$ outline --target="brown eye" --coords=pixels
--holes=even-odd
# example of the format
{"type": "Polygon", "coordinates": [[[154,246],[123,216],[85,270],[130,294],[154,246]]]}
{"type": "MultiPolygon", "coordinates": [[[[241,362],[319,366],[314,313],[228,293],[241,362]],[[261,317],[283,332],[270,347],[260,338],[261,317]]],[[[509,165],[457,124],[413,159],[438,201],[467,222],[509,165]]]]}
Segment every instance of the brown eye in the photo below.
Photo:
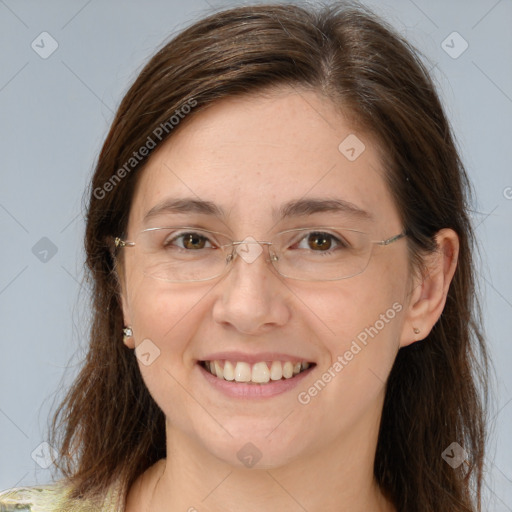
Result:
{"type": "Polygon", "coordinates": [[[206,237],[198,233],[192,232],[188,232],[186,233],[182,233],[173,237],[168,239],[164,244],[165,249],[171,249],[175,248],[193,251],[199,250],[212,247],[210,240],[206,237]],[[208,246],[205,244],[211,244],[208,246]]]}
{"type": "Polygon", "coordinates": [[[332,245],[332,236],[325,233],[311,233],[308,237],[308,243],[309,247],[313,250],[318,250],[322,251],[329,250],[332,245]]]}
{"type": "Polygon", "coordinates": [[[188,234],[182,235],[183,239],[183,244],[185,248],[190,249],[201,249],[205,247],[206,238],[196,234],[192,233],[188,234]]]}
{"type": "Polygon", "coordinates": [[[303,238],[299,244],[299,248],[304,249],[309,249],[321,253],[330,253],[331,249],[333,250],[347,248],[348,246],[344,240],[326,232],[311,232],[303,238]],[[302,246],[303,242],[306,242],[306,247],[302,246]]]}

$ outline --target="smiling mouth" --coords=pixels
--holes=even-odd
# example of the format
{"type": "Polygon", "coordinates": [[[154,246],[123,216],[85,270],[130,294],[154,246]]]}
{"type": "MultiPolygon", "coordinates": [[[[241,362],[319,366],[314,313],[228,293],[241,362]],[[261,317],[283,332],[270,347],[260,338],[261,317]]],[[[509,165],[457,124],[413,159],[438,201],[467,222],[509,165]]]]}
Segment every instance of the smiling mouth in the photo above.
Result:
{"type": "Polygon", "coordinates": [[[242,361],[216,360],[214,361],[200,361],[200,365],[207,371],[213,375],[223,380],[241,383],[266,384],[273,381],[288,380],[313,367],[315,363],[306,362],[306,361],[294,363],[290,361],[263,361],[252,364],[242,361]]]}

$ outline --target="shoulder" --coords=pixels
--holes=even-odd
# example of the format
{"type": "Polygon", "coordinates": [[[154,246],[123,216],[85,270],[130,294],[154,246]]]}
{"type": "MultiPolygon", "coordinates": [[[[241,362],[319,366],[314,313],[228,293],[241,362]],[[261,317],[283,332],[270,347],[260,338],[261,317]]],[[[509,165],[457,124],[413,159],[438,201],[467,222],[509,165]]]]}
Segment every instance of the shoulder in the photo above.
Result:
{"type": "Polygon", "coordinates": [[[107,504],[99,510],[89,502],[84,500],[71,500],[69,497],[70,491],[70,487],[60,482],[52,484],[28,487],[21,487],[9,489],[0,493],[0,512],[115,512],[117,508],[107,504]]]}
{"type": "Polygon", "coordinates": [[[0,493],[0,512],[56,512],[62,509],[62,505],[67,501],[67,487],[56,484],[47,485],[30,487],[20,487],[9,489],[0,493]]]}

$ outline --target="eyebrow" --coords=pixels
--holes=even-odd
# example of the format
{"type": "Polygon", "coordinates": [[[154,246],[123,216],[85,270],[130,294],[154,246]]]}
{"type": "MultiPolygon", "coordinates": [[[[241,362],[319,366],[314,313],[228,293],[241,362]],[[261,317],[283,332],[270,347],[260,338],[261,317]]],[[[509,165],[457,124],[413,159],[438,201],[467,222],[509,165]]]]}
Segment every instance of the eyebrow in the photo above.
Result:
{"type": "MultiPolygon", "coordinates": [[[[323,199],[310,198],[306,199],[292,200],[284,204],[278,209],[273,208],[272,215],[277,222],[288,218],[309,216],[318,213],[326,212],[335,213],[341,213],[364,220],[374,220],[373,215],[350,202],[338,198],[330,199],[323,199]]],[[[226,214],[222,208],[212,202],[193,198],[168,198],[150,209],[144,216],[144,222],[163,214],[193,213],[214,216],[224,219],[226,218],[226,214]]]]}

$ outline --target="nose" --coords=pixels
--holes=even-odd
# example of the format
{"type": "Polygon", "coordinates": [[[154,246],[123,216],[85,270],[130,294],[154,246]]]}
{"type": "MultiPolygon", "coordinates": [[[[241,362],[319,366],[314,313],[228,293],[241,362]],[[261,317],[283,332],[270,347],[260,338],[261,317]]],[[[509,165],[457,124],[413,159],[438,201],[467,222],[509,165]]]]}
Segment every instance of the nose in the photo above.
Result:
{"type": "Polygon", "coordinates": [[[233,258],[227,273],[215,288],[218,294],[213,309],[213,317],[216,322],[245,334],[256,335],[286,324],[290,316],[289,298],[290,293],[281,276],[275,271],[268,258],[270,245],[257,243],[251,236],[234,246],[233,258]]]}

